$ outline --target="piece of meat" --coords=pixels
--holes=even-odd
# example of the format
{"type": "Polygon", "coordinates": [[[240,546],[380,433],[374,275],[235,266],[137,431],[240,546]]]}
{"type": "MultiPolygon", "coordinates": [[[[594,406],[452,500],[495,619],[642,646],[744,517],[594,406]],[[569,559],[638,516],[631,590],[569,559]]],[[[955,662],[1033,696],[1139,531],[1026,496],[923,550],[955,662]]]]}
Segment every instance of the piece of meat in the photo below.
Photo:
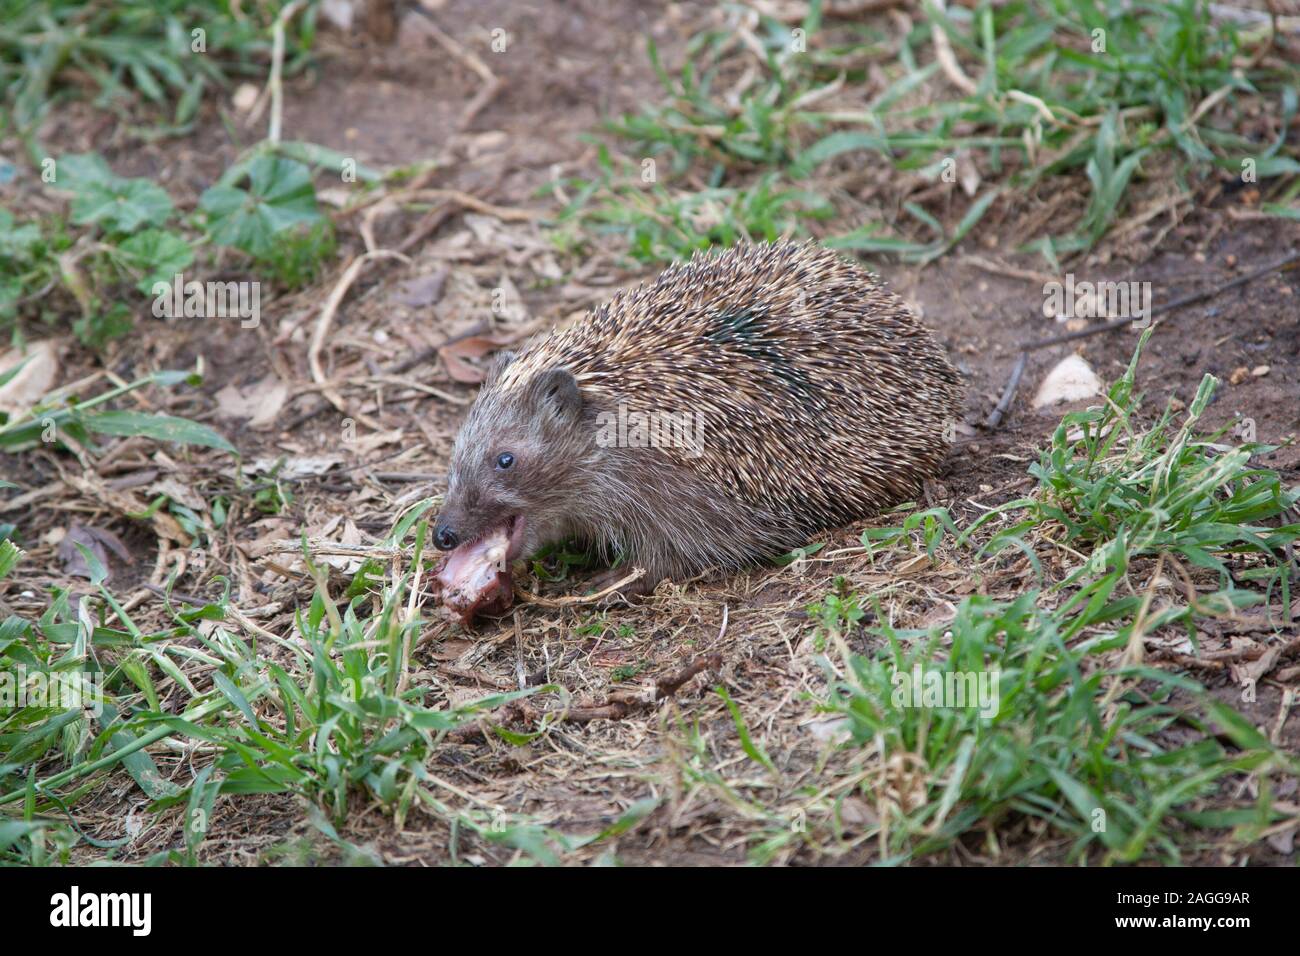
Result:
{"type": "Polygon", "coordinates": [[[435,589],[444,614],[468,628],[476,615],[482,613],[501,613],[510,607],[513,599],[513,583],[507,558],[510,546],[509,530],[504,528],[468,545],[460,547],[446,555],[435,573],[435,589]]]}

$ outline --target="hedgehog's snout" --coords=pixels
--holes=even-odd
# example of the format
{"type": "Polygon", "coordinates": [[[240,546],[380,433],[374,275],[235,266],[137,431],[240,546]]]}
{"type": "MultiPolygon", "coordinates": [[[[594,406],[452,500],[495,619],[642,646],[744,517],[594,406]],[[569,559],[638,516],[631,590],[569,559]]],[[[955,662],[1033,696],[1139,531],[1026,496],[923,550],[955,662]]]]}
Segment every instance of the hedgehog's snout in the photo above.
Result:
{"type": "Polygon", "coordinates": [[[435,528],[434,537],[435,546],[442,551],[450,551],[456,548],[460,540],[459,536],[452,527],[440,518],[435,528]]]}

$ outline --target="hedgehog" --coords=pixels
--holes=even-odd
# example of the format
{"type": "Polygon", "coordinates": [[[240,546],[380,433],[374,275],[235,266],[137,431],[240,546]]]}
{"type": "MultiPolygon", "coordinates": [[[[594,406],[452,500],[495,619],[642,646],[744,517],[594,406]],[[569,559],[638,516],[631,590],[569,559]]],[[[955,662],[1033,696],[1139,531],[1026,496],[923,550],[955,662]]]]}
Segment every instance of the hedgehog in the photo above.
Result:
{"type": "Polygon", "coordinates": [[[444,504],[434,526],[433,544],[447,554],[437,575],[443,606],[468,623],[476,613],[506,608],[513,594],[509,565],[550,545],[578,539],[611,560],[646,572],[628,594],[651,590],[665,578],[684,580],[711,569],[734,570],[791,551],[819,532],[847,524],[915,496],[946,458],[962,399],[961,379],[932,335],[876,276],[813,242],[741,245],[670,267],[650,284],[621,292],[577,322],[512,353],[498,354],[454,441],[444,504]]]}

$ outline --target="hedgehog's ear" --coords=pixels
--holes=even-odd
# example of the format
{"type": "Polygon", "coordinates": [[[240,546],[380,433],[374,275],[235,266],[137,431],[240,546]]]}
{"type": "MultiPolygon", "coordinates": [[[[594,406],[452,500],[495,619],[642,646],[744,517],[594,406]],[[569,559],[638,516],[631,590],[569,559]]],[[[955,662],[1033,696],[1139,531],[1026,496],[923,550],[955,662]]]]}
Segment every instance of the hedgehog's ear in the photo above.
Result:
{"type": "Polygon", "coordinates": [[[539,405],[544,408],[559,421],[568,424],[575,423],[580,419],[583,406],[583,398],[575,378],[567,369],[556,367],[539,374],[533,384],[534,394],[539,405]]]}

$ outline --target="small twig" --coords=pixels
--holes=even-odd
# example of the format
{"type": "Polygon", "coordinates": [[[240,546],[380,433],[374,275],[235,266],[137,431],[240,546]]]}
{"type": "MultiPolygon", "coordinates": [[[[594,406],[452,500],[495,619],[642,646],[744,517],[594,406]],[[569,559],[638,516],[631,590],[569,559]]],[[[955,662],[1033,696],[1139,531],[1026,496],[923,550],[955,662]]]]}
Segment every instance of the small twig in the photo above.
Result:
{"type": "Polygon", "coordinates": [[[529,591],[521,587],[516,586],[516,594],[527,603],[534,604],[544,607],[554,608],[593,603],[611,594],[620,590],[627,585],[642,578],[647,572],[642,568],[635,568],[631,574],[600,591],[591,595],[571,595],[559,598],[546,598],[529,591]]]}
{"type": "MultiPolygon", "coordinates": [[[[1300,253],[1295,253],[1278,262],[1233,279],[1220,285],[1179,297],[1152,309],[1150,318],[1154,318],[1169,311],[1219,295],[1271,273],[1300,266],[1300,253]]],[[[1104,324],[1062,334],[1033,342],[1023,347],[1027,351],[1032,351],[1124,328],[1133,324],[1131,318],[1113,320],[1104,324]]]]}
{"type": "Polygon", "coordinates": [[[463,207],[510,222],[531,222],[538,218],[541,213],[531,210],[505,207],[484,201],[477,197],[459,190],[444,188],[427,188],[399,194],[393,198],[408,201],[417,201],[454,202],[463,207]]]}
{"type": "Polygon", "coordinates": [[[949,40],[940,20],[948,21],[945,0],[932,0],[940,16],[932,21],[932,34],[935,57],[949,81],[967,95],[973,95],[977,90],[977,84],[963,71],[954,54],[949,40]]]}
{"type": "Polygon", "coordinates": [[[1028,351],[1021,351],[1018,356],[1007,385],[1000,400],[988,417],[985,423],[986,428],[992,430],[998,427],[1012,402],[1027,363],[1028,351]]]}
{"type": "MultiPolygon", "coordinates": [[[[324,372],[321,362],[321,354],[335,315],[344,297],[364,266],[371,261],[383,258],[395,258],[409,265],[410,259],[402,254],[380,249],[367,252],[353,259],[334,286],[318,318],[308,352],[309,365],[313,379],[320,388],[321,392],[338,411],[346,416],[350,414],[347,404],[330,383],[324,372]]],[[[380,430],[382,426],[357,412],[356,417],[374,430],[380,430]]]]}
{"type": "Polygon", "coordinates": [[[1054,281],[1056,277],[1047,273],[1013,266],[1005,263],[997,262],[975,255],[965,255],[959,260],[959,264],[972,266],[990,273],[1042,284],[1054,281]]]}
{"type": "Polygon", "coordinates": [[[722,660],[722,653],[715,653],[704,657],[698,658],[687,667],[673,676],[656,682],[655,699],[660,700],[673,696],[682,686],[699,673],[709,670],[717,670],[721,668],[722,660]]]}
{"type": "Polygon", "coordinates": [[[463,109],[457,123],[457,130],[466,130],[477,115],[496,95],[502,87],[502,82],[480,58],[438,27],[430,12],[417,4],[413,9],[424,17],[419,23],[445,50],[478,76],[484,85],[463,109]]]}

